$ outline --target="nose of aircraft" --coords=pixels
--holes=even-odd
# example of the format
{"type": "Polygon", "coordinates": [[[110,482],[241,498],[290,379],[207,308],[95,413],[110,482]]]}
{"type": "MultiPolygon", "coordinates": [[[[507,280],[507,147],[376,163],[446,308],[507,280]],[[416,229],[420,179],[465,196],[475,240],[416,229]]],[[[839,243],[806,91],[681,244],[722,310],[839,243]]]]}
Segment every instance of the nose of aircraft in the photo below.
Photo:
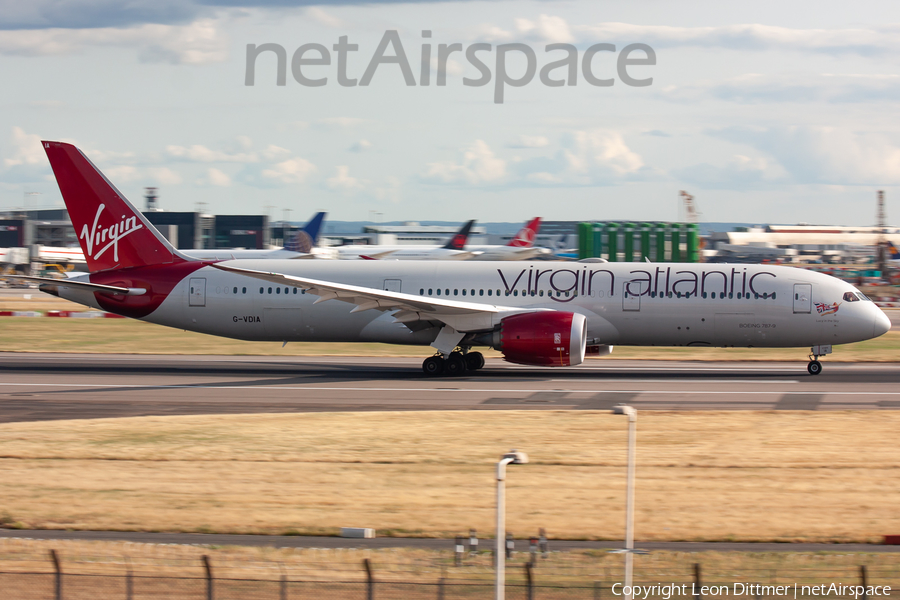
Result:
{"type": "Polygon", "coordinates": [[[878,337],[888,332],[891,328],[891,322],[887,315],[882,310],[878,309],[877,313],[874,318],[873,337],[878,337]]]}

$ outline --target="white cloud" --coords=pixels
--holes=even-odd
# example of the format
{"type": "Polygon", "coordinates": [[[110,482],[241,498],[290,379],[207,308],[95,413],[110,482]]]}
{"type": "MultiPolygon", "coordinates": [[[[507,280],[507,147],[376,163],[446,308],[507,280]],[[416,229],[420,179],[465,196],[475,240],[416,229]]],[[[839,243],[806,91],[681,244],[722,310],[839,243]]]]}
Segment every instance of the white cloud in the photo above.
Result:
{"type": "Polygon", "coordinates": [[[225,61],[228,56],[228,42],[219,31],[219,25],[214,19],[201,19],[186,25],[171,25],[149,24],[125,28],[106,27],[102,28],[74,29],[62,28],[15,30],[0,31],[0,54],[30,56],[65,55],[81,52],[90,47],[130,47],[136,49],[141,60],[148,62],[164,62],[176,64],[203,64],[225,61]]]}
{"type": "Polygon", "coordinates": [[[388,176],[385,181],[386,185],[374,188],[375,197],[379,200],[386,200],[396,204],[401,202],[402,199],[400,191],[402,185],[400,179],[394,176],[388,176]]]}
{"type": "Polygon", "coordinates": [[[575,41],[575,37],[572,34],[566,21],[561,17],[542,14],[536,21],[532,21],[522,18],[516,18],[514,22],[517,30],[530,38],[546,43],[571,43],[575,41]]]}
{"type": "Polygon", "coordinates": [[[265,159],[270,160],[275,160],[288,154],[290,154],[290,150],[277,146],[273,145],[269,145],[266,149],[262,151],[262,155],[265,159]]]}
{"type": "Polygon", "coordinates": [[[11,140],[10,140],[13,151],[11,157],[4,159],[4,164],[8,167],[23,165],[35,165],[46,163],[46,157],[42,147],[40,136],[26,133],[22,128],[15,126],[12,129],[11,140]]]}
{"type": "Polygon", "coordinates": [[[316,120],[316,124],[323,127],[350,128],[361,124],[365,122],[365,120],[361,118],[349,117],[331,117],[329,118],[324,118],[316,120]]]}
{"type": "Polygon", "coordinates": [[[692,166],[674,171],[673,175],[686,182],[709,189],[728,189],[741,190],[754,189],[773,184],[782,185],[787,181],[787,173],[777,161],[761,157],[751,157],[743,155],[735,155],[722,166],[717,166],[707,163],[692,166]]]}
{"type": "Polygon", "coordinates": [[[361,152],[367,150],[374,145],[366,139],[361,139],[350,146],[349,150],[352,152],[361,152]]]}
{"type": "Polygon", "coordinates": [[[457,163],[449,161],[429,163],[424,177],[427,180],[449,183],[467,183],[472,185],[497,182],[506,176],[506,162],[496,156],[484,140],[476,140],[472,145],[462,149],[463,156],[461,162],[457,163]]]}
{"type": "Polygon", "coordinates": [[[550,142],[548,138],[543,136],[539,136],[519,135],[517,139],[508,146],[512,148],[539,148],[548,146],[550,142]]]}
{"type": "Polygon", "coordinates": [[[312,173],[316,170],[315,165],[303,158],[296,157],[276,164],[271,168],[262,170],[262,177],[282,183],[288,184],[295,183],[302,183],[312,173]]]}
{"type": "Polygon", "coordinates": [[[221,187],[228,187],[231,183],[231,179],[227,174],[220,170],[215,168],[209,168],[207,172],[207,177],[206,179],[210,185],[221,187]]]}
{"type": "Polygon", "coordinates": [[[259,158],[256,154],[244,152],[232,153],[214,150],[202,145],[197,144],[189,147],[174,145],[170,145],[166,147],[166,151],[171,157],[185,161],[196,162],[232,162],[245,163],[258,162],[259,158]]]}
{"type": "Polygon", "coordinates": [[[611,171],[616,174],[623,175],[638,171],[644,164],[640,156],[629,149],[621,135],[617,132],[601,130],[571,132],[564,154],[568,171],[578,174],[589,174],[597,168],[611,171]]]}
{"type": "Polygon", "coordinates": [[[339,19],[327,13],[319,7],[313,7],[306,8],[306,15],[317,22],[326,26],[336,28],[343,26],[343,22],[339,19]]]}
{"type": "Polygon", "coordinates": [[[182,178],[177,172],[167,167],[151,167],[147,169],[147,174],[150,179],[161,185],[176,185],[182,183],[182,178]]]}
{"type": "Polygon", "coordinates": [[[358,190],[363,188],[363,184],[356,178],[349,175],[349,166],[341,165],[336,167],[337,172],[335,176],[327,179],[326,184],[328,188],[340,191],[347,193],[358,190]]]}
{"type": "Polygon", "coordinates": [[[759,24],[740,24],[710,27],[683,27],[652,25],[639,25],[615,22],[575,27],[580,39],[585,41],[600,40],[609,42],[628,43],[638,40],[655,48],[678,46],[691,46],[725,48],[739,50],[764,50],[781,49],[833,53],[855,53],[859,54],[880,53],[898,48],[897,30],[895,26],[868,28],[824,29],[801,29],[759,24]]]}
{"type": "Polygon", "coordinates": [[[129,165],[121,165],[119,166],[104,168],[104,173],[109,180],[115,185],[141,180],[142,176],[136,167],[129,165]]]}
{"type": "Polygon", "coordinates": [[[730,141],[747,145],[772,156],[797,183],[852,185],[900,185],[900,142],[895,135],[854,131],[833,127],[811,126],[792,126],[781,128],[729,128],[711,133],[716,136],[730,141]]]}

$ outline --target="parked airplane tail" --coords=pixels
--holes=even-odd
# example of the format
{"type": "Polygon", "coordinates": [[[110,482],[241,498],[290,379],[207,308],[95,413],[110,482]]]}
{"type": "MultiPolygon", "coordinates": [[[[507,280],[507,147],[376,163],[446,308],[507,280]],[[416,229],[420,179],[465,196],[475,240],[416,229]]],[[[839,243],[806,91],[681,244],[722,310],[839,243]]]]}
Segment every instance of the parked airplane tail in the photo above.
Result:
{"type": "Polygon", "coordinates": [[[897,247],[893,242],[888,242],[888,250],[890,254],[890,260],[900,260],[900,251],[897,247]]]}
{"type": "Polygon", "coordinates": [[[470,232],[476,220],[471,220],[466,223],[463,226],[451,239],[444,247],[445,249],[460,250],[464,250],[470,232]]]}
{"type": "Polygon", "coordinates": [[[537,217],[523,227],[507,245],[513,247],[532,247],[540,227],[541,218],[537,217]]]}
{"type": "Polygon", "coordinates": [[[80,150],[71,144],[43,140],[43,145],[54,173],[84,254],[89,270],[94,272],[149,265],[166,264],[190,260],[172,247],[169,243],[146,219],[106,178],[80,150]]]}
{"type": "Polygon", "coordinates": [[[299,231],[289,240],[285,242],[284,248],[290,251],[302,253],[310,253],[316,245],[323,220],[327,213],[325,212],[319,212],[299,231]]]}

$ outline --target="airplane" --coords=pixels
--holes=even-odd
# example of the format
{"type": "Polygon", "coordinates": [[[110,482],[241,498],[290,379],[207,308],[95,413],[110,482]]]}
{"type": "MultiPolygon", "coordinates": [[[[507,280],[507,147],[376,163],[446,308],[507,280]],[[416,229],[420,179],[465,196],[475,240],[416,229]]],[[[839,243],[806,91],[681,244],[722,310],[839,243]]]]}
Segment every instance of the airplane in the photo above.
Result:
{"type": "Polygon", "coordinates": [[[472,227],[476,221],[470,220],[442,246],[427,245],[347,245],[334,248],[339,259],[387,260],[463,260],[472,258],[475,254],[464,249],[472,227]]]}
{"type": "Polygon", "coordinates": [[[537,263],[533,262],[397,261],[198,260],[177,251],[74,145],[46,140],[43,144],[87,259],[90,275],[63,281],[23,276],[40,282],[39,290],[91,307],[161,325],[243,340],[358,342],[377,342],[434,347],[435,354],[425,359],[421,368],[428,375],[457,375],[484,367],[484,356],[475,348],[495,347],[508,362],[541,367],[575,366],[583,362],[587,353],[608,355],[615,346],[810,347],[809,374],[821,374],[820,357],[831,353],[831,346],[871,339],[890,331],[888,316],[851,285],[827,275],[789,267],[762,265],[711,265],[691,263],[537,263]]]}
{"type": "Polygon", "coordinates": [[[185,255],[193,258],[202,259],[291,259],[329,258],[328,250],[317,248],[319,234],[326,212],[317,212],[305,226],[295,233],[291,239],[286,241],[284,247],[273,249],[193,249],[180,251],[185,255]]]}
{"type": "Polygon", "coordinates": [[[477,254],[468,260],[484,261],[524,260],[551,253],[548,249],[534,246],[534,242],[540,227],[541,218],[537,217],[525,225],[507,245],[494,245],[468,246],[466,249],[477,254]]]}

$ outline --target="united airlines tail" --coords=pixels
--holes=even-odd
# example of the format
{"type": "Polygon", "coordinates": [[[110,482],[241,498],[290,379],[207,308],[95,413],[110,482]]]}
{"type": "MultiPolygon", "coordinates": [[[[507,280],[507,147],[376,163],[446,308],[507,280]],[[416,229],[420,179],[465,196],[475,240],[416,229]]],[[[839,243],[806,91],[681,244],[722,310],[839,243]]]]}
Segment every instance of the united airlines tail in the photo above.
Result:
{"type": "Polygon", "coordinates": [[[310,253],[317,243],[322,223],[327,212],[319,212],[299,231],[289,240],[285,242],[284,248],[287,250],[300,253],[310,253]]]}
{"type": "Polygon", "coordinates": [[[84,254],[90,273],[148,265],[168,264],[191,260],[178,252],[106,178],[80,150],[71,144],[43,140],[43,145],[54,173],[84,254]]]}

